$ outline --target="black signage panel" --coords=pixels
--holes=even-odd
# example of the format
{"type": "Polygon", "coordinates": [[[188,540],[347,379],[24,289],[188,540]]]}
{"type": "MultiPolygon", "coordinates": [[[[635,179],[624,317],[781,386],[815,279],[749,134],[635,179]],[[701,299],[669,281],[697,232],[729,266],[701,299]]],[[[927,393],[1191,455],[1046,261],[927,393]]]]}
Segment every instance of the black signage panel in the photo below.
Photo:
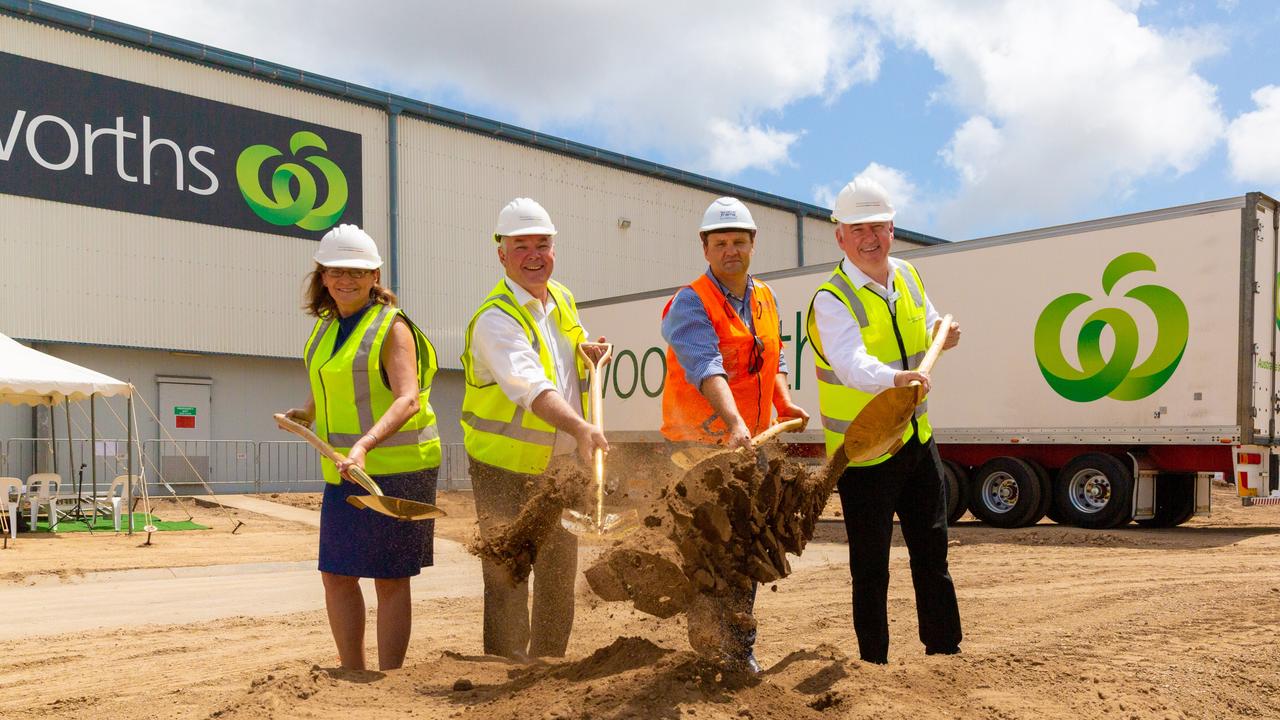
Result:
{"type": "Polygon", "coordinates": [[[0,193],[316,240],[338,222],[362,225],[361,144],[359,134],[0,52],[0,193]]]}

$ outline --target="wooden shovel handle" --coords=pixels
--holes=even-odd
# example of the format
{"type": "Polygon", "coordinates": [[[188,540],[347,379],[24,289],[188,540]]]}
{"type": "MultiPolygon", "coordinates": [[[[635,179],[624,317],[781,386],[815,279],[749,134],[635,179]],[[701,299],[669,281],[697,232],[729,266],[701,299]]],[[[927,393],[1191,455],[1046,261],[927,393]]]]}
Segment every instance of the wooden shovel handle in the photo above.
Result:
{"type": "Polygon", "coordinates": [[[784,432],[788,432],[803,426],[806,421],[802,418],[794,418],[776,423],[752,438],[752,446],[757,447],[767,441],[784,432]]]}
{"type": "Polygon", "coordinates": [[[941,320],[939,324],[939,330],[935,336],[934,340],[921,363],[915,370],[926,374],[930,372],[943,350],[943,346],[948,339],[953,319],[953,315],[947,314],[941,320]]]}
{"type": "Polygon", "coordinates": [[[605,362],[611,357],[613,350],[613,345],[608,343],[584,342],[577,345],[577,350],[590,369],[595,372],[599,372],[602,368],[605,362]],[[598,359],[593,360],[587,352],[588,348],[603,348],[603,352],[598,359]]]}
{"type": "MultiPolygon", "coordinates": [[[[279,428],[299,436],[323,455],[338,465],[348,459],[337,451],[307,427],[295,421],[281,413],[274,413],[273,417],[279,428]]],[[[373,495],[380,496],[384,494],[380,488],[362,468],[352,466],[349,479],[373,495]]]]}

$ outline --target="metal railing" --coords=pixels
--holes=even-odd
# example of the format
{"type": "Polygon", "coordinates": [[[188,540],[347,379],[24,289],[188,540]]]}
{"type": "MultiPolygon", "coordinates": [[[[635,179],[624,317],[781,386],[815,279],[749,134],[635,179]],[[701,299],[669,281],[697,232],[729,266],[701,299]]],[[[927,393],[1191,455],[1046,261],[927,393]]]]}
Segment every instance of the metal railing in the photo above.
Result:
{"type": "MultiPolygon", "coordinates": [[[[216,493],[317,492],[324,488],[318,453],[303,441],[202,440],[176,441],[151,439],[142,441],[135,449],[134,473],[144,472],[148,483],[148,492],[154,496],[207,494],[211,490],[216,493]]],[[[128,466],[127,443],[122,439],[98,439],[94,445],[89,439],[64,439],[10,438],[0,445],[0,475],[24,479],[37,472],[56,472],[63,478],[64,488],[75,488],[78,480],[82,493],[89,494],[93,481],[93,468],[97,470],[96,482],[99,489],[107,488],[116,476],[126,474],[128,466]],[[68,442],[75,466],[68,469],[68,442]]],[[[443,444],[438,484],[440,490],[469,489],[471,485],[465,448],[460,442],[443,444]]]]}

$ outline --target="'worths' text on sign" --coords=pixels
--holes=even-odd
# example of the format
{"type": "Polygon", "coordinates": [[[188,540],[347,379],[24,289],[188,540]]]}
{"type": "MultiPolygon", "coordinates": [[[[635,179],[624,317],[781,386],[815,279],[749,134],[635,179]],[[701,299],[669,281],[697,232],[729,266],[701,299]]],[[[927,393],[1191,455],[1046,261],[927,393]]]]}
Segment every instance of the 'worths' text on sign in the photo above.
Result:
{"type": "Polygon", "coordinates": [[[0,52],[0,193],[316,240],[338,221],[362,225],[361,136],[354,133],[0,52]]]}

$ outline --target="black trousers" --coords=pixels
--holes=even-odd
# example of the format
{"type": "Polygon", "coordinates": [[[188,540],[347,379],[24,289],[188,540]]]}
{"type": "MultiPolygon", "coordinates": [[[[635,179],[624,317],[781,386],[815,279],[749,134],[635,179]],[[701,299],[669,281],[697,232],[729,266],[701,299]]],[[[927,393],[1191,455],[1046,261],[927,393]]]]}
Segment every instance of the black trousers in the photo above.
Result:
{"type": "MultiPolygon", "coordinates": [[[[482,559],[483,595],[483,647],[486,654],[510,657],[564,657],[574,619],[574,588],[577,564],[578,539],[557,524],[538,547],[532,575],[532,612],[530,608],[530,580],[518,583],[504,567],[487,559],[482,559]]],[[[470,459],[470,471],[477,514],[482,533],[511,521],[540,485],[543,477],[512,472],[470,459]]],[[[556,463],[563,461],[558,457],[551,462],[556,463]]]]}
{"type": "Polygon", "coordinates": [[[837,484],[849,542],[850,565],[853,584],[853,620],[862,659],[869,662],[887,663],[889,640],[887,612],[887,594],[893,519],[896,512],[908,550],[915,593],[920,639],[928,651],[952,653],[963,639],[956,596],[947,561],[947,529],[941,463],[932,439],[923,445],[914,437],[890,459],[875,466],[847,468],[837,484]]]}

